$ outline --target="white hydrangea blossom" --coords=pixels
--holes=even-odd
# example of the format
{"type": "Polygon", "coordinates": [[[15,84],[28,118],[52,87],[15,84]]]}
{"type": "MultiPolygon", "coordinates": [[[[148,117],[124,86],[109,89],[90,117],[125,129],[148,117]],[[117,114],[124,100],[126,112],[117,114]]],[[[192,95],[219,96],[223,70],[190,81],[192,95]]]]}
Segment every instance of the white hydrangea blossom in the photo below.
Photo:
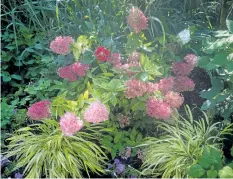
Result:
{"type": "Polygon", "coordinates": [[[178,34],[178,38],[179,38],[183,45],[187,43],[191,40],[190,35],[190,31],[187,29],[185,29],[178,34]]]}

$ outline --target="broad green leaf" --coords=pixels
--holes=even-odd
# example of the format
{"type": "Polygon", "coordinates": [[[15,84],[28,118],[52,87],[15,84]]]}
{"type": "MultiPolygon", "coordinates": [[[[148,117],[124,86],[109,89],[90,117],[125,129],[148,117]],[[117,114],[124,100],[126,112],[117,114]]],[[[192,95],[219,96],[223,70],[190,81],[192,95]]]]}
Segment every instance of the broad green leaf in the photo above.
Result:
{"type": "Polygon", "coordinates": [[[7,82],[11,81],[11,76],[10,76],[3,74],[2,73],[3,82],[7,82]]]}
{"type": "Polygon", "coordinates": [[[13,77],[11,78],[18,80],[22,80],[22,77],[19,75],[14,74],[10,76],[13,77]]]}
{"type": "Polygon", "coordinates": [[[82,56],[80,60],[80,63],[87,64],[91,64],[94,60],[96,58],[93,57],[93,53],[89,51],[86,51],[82,56]]]}
{"type": "Polygon", "coordinates": [[[207,177],[210,178],[217,178],[218,174],[219,173],[215,170],[208,170],[207,173],[207,177]]]}
{"type": "Polygon", "coordinates": [[[213,58],[212,64],[213,63],[220,66],[224,66],[228,64],[228,62],[229,62],[227,58],[228,54],[227,52],[223,51],[219,53],[216,53],[216,54],[213,58]]]}
{"type": "Polygon", "coordinates": [[[233,169],[228,166],[225,166],[224,168],[218,171],[218,174],[219,178],[233,178],[233,169]]]}
{"type": "Polygon", "coordinates": [[[198,178],[202,177],[205,173],[205,171],[201,165],[196,164],[192,166],[191,166],[188,172],[189,173],[187,174],[193,178],[198,178]]]}
{"type": "Polygon", "coordinates": [[[215,78],[213,78],[211,79],[212,87],[212,88],[206,91],[201,92],[200,96],[203,98],[210,99],[212,99],[214,97],[223,89],[224,85],[223,81],[219,79],[215,78]]]}
{"type": "Polygon", "coordinates": [[[233,21],[229,19],[226,19],[226,25],[229,32],[233,33],[233,21]]]}

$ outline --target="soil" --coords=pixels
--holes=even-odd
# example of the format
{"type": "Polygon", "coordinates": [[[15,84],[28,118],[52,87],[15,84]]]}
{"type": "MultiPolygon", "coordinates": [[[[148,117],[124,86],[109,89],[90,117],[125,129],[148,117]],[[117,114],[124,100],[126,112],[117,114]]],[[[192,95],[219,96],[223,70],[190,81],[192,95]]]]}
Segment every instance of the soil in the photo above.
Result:
{"type": "Polygon", "coordinates": [[[185,111],[184,106],[187,105],[189,106],[192,111],[192,112],[194,119],[203,116],[203,114],[200,109],[202,105],[205,100],[199,96],[200,92],[204,90],[207,90],[212,87],[211,82],[208,74],[204,69],[197,67],[196,67],[189,76],[194,82],[195,83],[195,87],[194,91],[182,92],[184,93],[182,93],[185,99],[185,101],[180,110],[181,115],[185,115],[185,111]]]}

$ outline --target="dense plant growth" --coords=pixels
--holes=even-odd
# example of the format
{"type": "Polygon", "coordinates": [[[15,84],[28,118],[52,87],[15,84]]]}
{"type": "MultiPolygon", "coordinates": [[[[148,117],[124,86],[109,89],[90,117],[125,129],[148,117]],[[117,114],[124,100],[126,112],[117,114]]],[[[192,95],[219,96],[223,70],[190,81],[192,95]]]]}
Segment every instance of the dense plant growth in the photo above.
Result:
{"type": "Polygon", "coordinates": [[[2,33],[1,72],[2,86],[1,113],[2,145],[1,160],[3,177],[49,178],[120,177],[130,178],[141,177],[197,177],[232,177],[232,142],[227,142],[232,140],[232,111],[233,107],[232,84],[233,61],[232,54],[233,34],[232,1],[209,1],[205,0],[172,2],[159,0],[132,0],[116,1],[82,0],[78,1],[50,0],[27,0],[13,2],[4,1],[2,8],[2,33]],[[201,70],[207,71],[205,78],[196,77],[201,70]],[[206,83],[202,89],[197,88],[206,83]],[[219,116],[223,116],[227,120],[223,120],[219,116]]]}

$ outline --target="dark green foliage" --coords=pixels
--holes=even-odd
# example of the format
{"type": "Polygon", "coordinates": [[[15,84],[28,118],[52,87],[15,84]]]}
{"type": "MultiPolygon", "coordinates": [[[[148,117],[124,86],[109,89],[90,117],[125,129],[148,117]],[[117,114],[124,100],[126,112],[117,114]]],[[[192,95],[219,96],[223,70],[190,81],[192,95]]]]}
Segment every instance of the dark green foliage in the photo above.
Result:
{"type": "Polygon", "coordinates": [[[231,114],[233,110],[233,77],[232,73],[233,69],[233,60],[232,56],[233,44],[233,38],[232,40],[233,35],[230,30],[230,27],[233,23],[228,20],[228,31],[219,31],[215,32],[215,36],[210,38],[206,38],[203,42],[203,51],[205,54],[200,58],[199,66],[208,70],[211,78],[212,88],[208,90],[201,93],[201,97],[208,99],[206,100],[202,106],[203,111],[204,110],[213,108],[217,107],[218,111],[224,118],[228,118],[231,114]]]}
{"type": "Polygon", "coordinates": [[[218,177],[223,178],[227,178],[233,174],[233,169],[228,166],[223,167],[224,161],[222,151],[215,149],[217,148],[206,147],[203,152],[199,159],[198,158],[198,163],[193,165],[189,168],[188,174],[190,177],[197,178],[216,178],[218,177]]]}
{"type": "MultiPolygon", "coordinates": [[[[142,134],[134,128],[132,129],[124,130],[118,129],[115,127],[111,127],[113,128],[106,128],[102,130],[102,131],[106,133],[100,142],[103,146],[111,155],[111,156],[113,160],[116,156],[118,154],[123,151],[126,147],[133,147],[140,144],[142,141],[142,134]]],[[[134,148],[133,151],[132,155],[134,156],[136,155],[136,151],[134,148]]]]}

